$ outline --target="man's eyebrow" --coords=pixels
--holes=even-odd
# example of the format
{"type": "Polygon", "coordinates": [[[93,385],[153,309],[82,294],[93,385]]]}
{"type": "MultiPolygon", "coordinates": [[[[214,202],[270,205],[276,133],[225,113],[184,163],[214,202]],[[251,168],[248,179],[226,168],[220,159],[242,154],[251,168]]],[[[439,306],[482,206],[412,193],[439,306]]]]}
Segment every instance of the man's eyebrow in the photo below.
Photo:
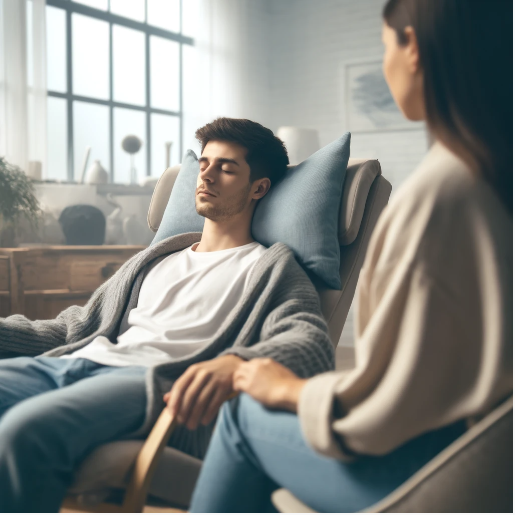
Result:
{"type": "MultiPolygon", "coordinates": [[[[228,158],[216,158],[213,160],[223,164],[224,163],[229,163],[237,165],[235,166],[240,166],[238,162],[236,160],[228,158]]],[[[208,158],[204,156],[205,157],[201,157],[197,160],[200,162],[209,162],[209,160],[208,158]]]]}

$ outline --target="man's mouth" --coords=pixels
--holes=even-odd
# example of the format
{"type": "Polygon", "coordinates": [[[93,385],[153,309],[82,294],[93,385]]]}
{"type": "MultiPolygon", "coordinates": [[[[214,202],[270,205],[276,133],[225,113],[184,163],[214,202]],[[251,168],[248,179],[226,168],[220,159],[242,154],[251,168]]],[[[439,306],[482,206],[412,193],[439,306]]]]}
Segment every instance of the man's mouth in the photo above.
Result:
{"type": "Polygon", "coordinates": [[[215,195],[207,190],[203,189],[199,189],[197,194],[199,195],[203,195],[215,197],[215,195]]]}

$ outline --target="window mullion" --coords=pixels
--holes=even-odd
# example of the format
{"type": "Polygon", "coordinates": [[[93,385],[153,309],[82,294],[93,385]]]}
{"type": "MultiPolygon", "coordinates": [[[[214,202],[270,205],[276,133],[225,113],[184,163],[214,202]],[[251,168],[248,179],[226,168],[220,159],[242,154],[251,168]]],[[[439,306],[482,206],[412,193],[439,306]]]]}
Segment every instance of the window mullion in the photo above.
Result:
{"type": "Polygon", "coordinates": [[[66,35],[67,57],[67,94],[68,92],[67,105],[68,143],[68,181],[74,181],[74,151],[73,132],[74,134],[73,125],[73,102],[72,98],[73,92],[72,75],[73,77],[72,62],[72,15],[71,11],[66,11],[66,35]]]}
{"type": "Polygon", "coordinates": [[[109,129],[110,145],[109,143],[110,151],[110,182],[114,184],[114,128],[113,87],[113,25],[111,22],[109,25],[109,86],[109,98],[110,102],[109,109],[109,121],[110,125],[109,129]]]}
{"type": "Polygon", "coordinates": [[[181,35],[182,37],[183,29],[183,0],[180,0],[179,5],[179,32],[181,35]]]}
{"type": "Polygon", "coordinates": [[[147,166],[146,175],[149,176],[151,175],[151,114],[150,110],[151,108],[150,104],[151,100],[150,83],[150,36],[147,31],[145,34],[145,45],[146,63],[145,62],[146,70],[145,68],[146,81],[146,148],[147,166]]]}
{"type": "MultiPolygon", "coordinates": [[[[179,45],[179,114],[179,160],[182,161],[183,149],[183,46],[182,41],[179,45]]],[[[179,5],[179,28],[182,36],[183,24],[183,0],[180,0],[179,5]]]]}

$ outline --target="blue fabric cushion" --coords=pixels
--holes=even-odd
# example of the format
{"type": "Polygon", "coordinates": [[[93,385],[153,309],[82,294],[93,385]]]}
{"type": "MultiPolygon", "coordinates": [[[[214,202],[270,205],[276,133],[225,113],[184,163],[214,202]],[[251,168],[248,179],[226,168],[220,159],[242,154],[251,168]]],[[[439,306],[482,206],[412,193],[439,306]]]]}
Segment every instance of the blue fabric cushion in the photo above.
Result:
{"type": "Polygon", "coordinates": [[[288,245],[305,268],[323,281],[332,289],[342,289],[339,271],[340,261],[340,247],[338,239],[338,230],[339,210],[343,185],[350,153],[351,133],[346,133],[337,140],[319,150],[297,166],[288,170],[287,176],[270,191],[258,204],[253,220],[252,230],[254,238],[265,246],[269,246],[279,241],[288,245]]]}
{"type": "Polygon", "coordinates": [[[172,236],[190,232],[202,232],[205,218],[197,213],[195,205],[195,197],[196,185],[199,172],[199,163],[195,152],[191,150],[187,150],[182,161],[181,168],[174,185],[160,225],[152,243],[153,244],[172,236]]]}
{"type": "MultiPolygon", "coordinates": [[[[267,247],[277,242],[281,242],[289,246],[310,275],[319,278],[331,289],[341,289],[341,282],[339,273],[340,259],[340,248],[338,238],[339,211],[343,185],[350,153],[351,133],[345,133],[342,137],[321,149],[300,164],[288,170],[285,178],[273,187],[257,206],[252,225],[253,238],[267,247]]],[[[202,231],[204,219],[196,212],[194,192],[199,171],[199,165],[195,152],[188,150],[185,156],[161,223],[153,242],[154,243],[171,236],[187,232],[202,231]]]]}

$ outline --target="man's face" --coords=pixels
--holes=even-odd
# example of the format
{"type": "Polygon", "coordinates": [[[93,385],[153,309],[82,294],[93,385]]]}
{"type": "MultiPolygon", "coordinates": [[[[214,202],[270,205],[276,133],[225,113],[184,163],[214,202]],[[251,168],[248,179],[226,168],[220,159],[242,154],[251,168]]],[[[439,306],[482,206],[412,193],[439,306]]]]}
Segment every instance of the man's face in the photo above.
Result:
{"type": "Polygon", "coordinates": [[[245,210],[249,208],[253,197],[252,192],[252,183],[250,183],[250,168],[245,159],[247,150],[238,144],[230,142],[218,141],[209,141],[205,147],[199,160],[200,166],[200,172],[197,180],[196,197],[196,209],[199,214],[214,221],[226,221],[245,210]]]}

